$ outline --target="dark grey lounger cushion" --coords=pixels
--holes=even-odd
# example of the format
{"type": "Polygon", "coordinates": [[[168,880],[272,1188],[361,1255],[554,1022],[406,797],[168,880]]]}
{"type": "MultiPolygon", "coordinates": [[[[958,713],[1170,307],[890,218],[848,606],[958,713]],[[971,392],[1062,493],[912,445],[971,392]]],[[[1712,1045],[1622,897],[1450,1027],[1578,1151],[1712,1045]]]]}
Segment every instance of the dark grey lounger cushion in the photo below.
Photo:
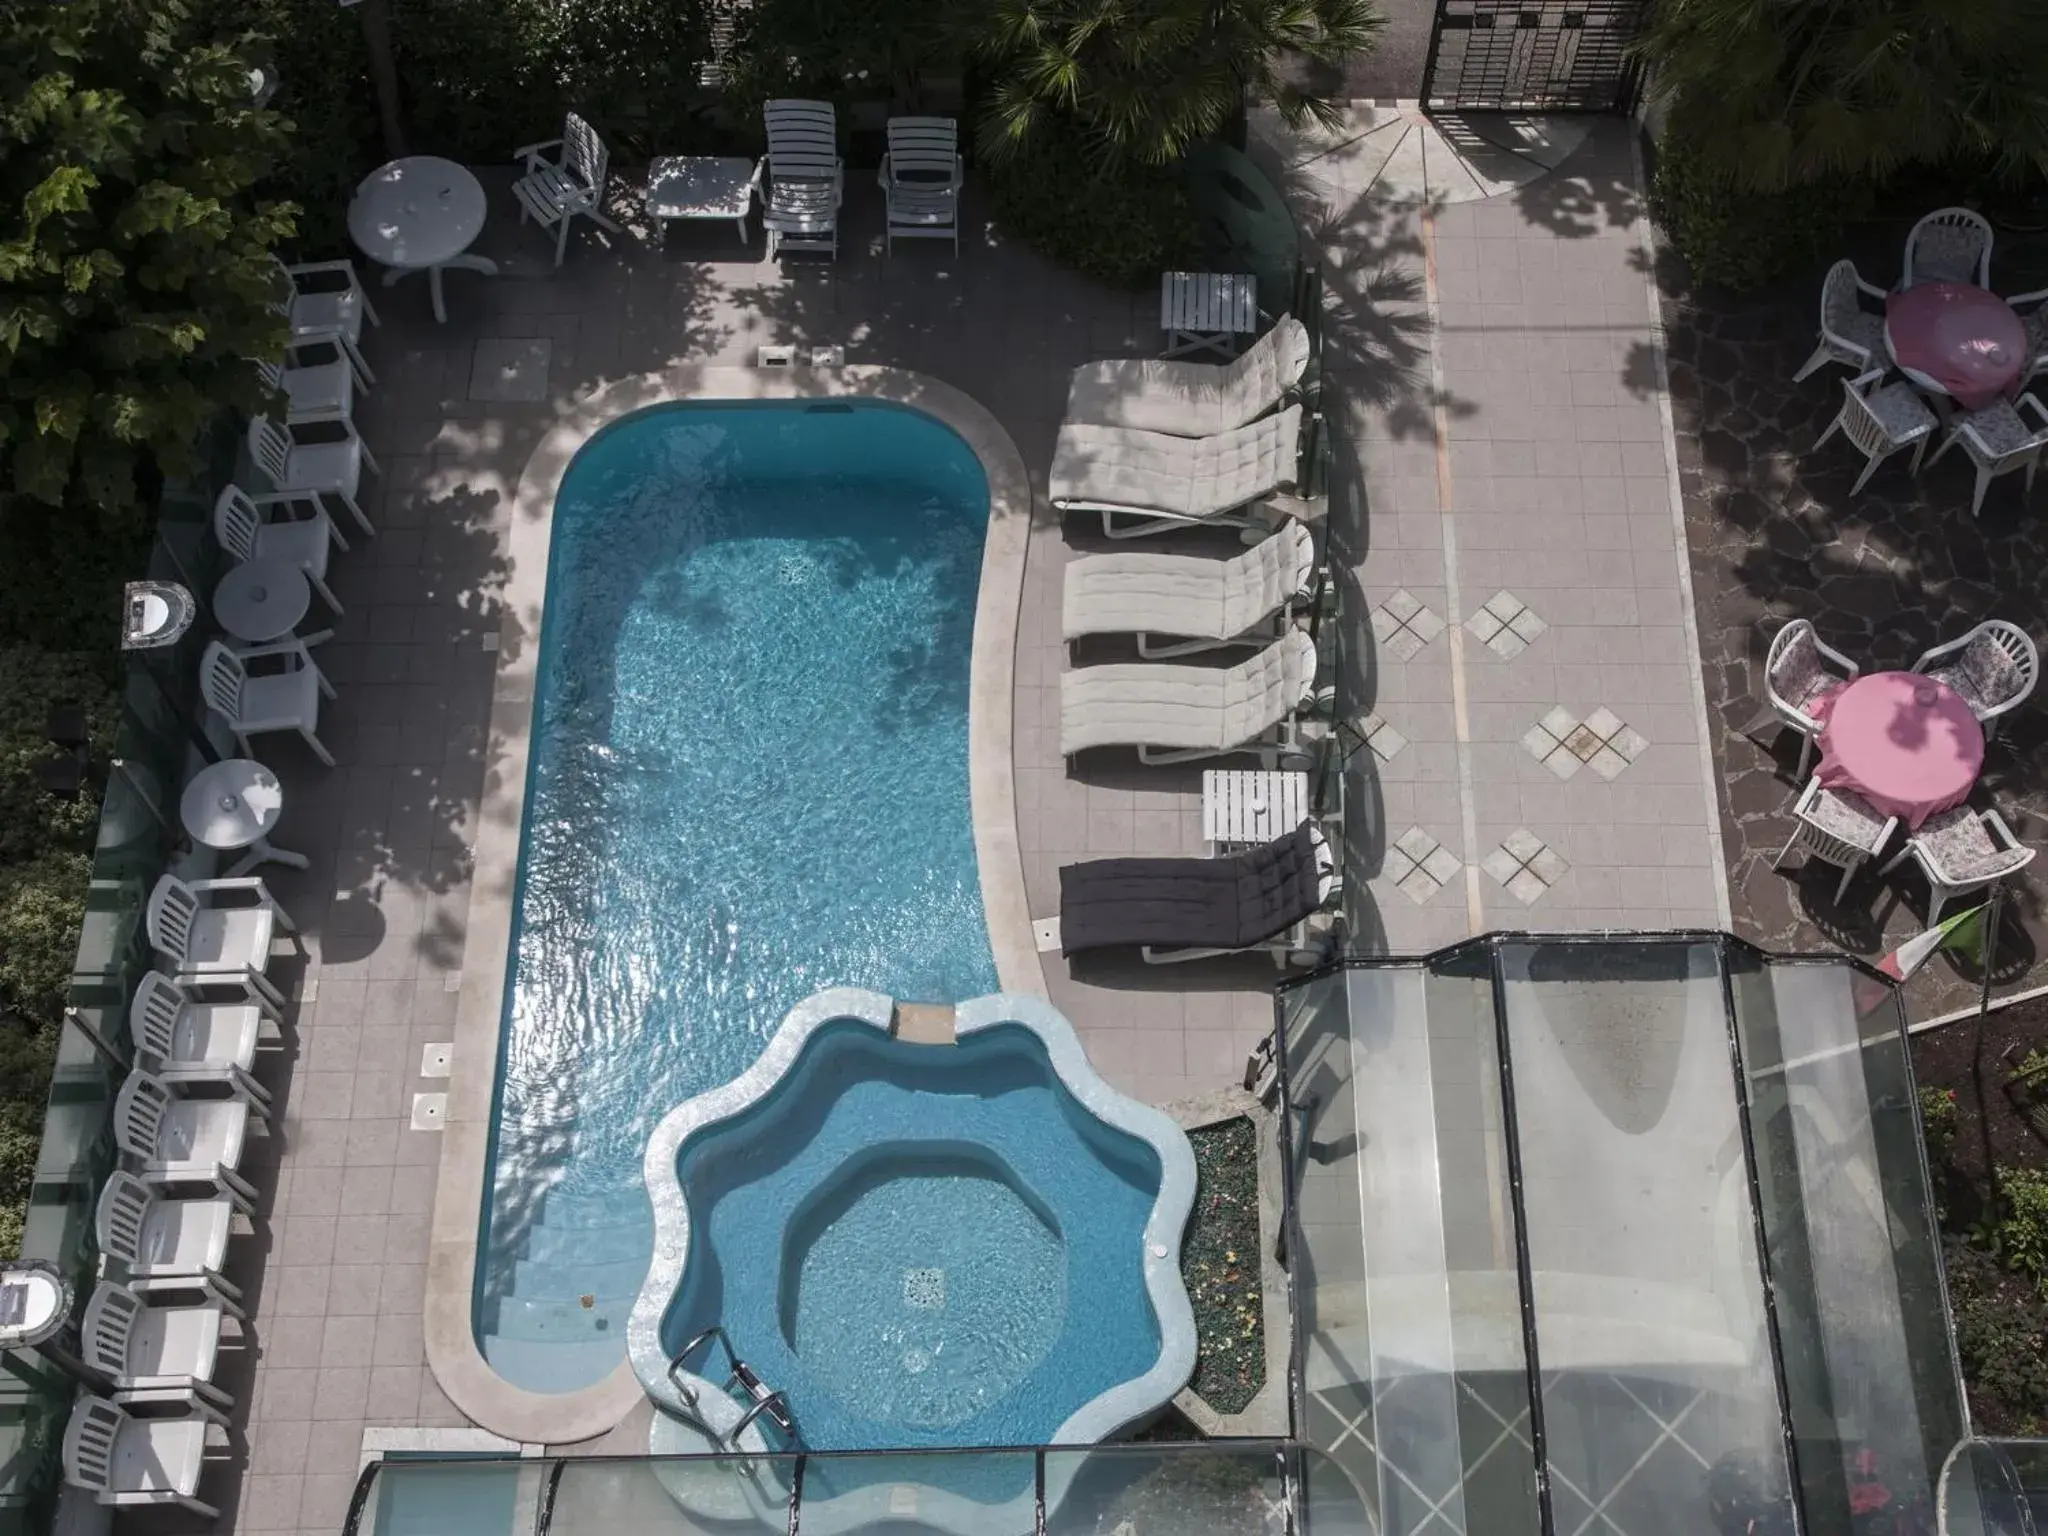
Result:
{"type": "Polygon", "coordinates": [[[1068,955],[1091,949],[1142,945],[1241,949],[1278,935],[1319,907],[1319,872],[1309,824],[1304,821],[1291,835],[1226,858],[1115,858],[1065,866],[1060,870],[1062,951],[1068,955]]]}

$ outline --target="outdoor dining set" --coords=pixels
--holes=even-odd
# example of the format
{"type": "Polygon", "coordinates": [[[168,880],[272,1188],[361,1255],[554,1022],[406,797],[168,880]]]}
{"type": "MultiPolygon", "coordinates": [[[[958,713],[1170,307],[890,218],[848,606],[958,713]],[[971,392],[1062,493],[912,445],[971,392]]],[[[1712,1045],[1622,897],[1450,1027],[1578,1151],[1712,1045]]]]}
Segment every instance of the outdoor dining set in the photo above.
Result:
{"type": "Polygon", "coordinates": [[[2048,368],[2048,288],[2003,299],[1990,289],[1993,230],[1981,214],[1959,207],[1938,210],[1919,219],[1907,237],[1899,285],[1889,293],[1863,280],[1851,260],[1837,261],[1823,282],[1819,345],[1794,377],[1800,380],[1833,362],[1856,370],[1844,383],[1842,409],[1814,446],[1840,433],[1868,459],[1851,492],[1861,491],[1885,457],[1912,448],[1911,472],[1917,473],[1937,432],[1945,434],[1929,465],[1959,445],[1976,470],[1971,512],[1977,516],[1992,479],[2022,470],[2029,493],[2048,438],[2048,408],[2025,387],[2048,368]]]}
{"type": "Polygon", "coordinates": [[[1927,919],[1932,928],[1949,900],[1994,886],[2029,865],[2036,851],[2021,844],[1996,809],[1977,810],[1968,803],[1999,722],[2028,699],[2040,677],[2037,648],[2022,628],[1996,619],[1923,653],[1908,671],[1863,673],[1854,661],[1820,641],[1811,622],[1793,619],[1777,631],[1766,659],[1765,679],[1770,715],[1802,737],[1797,773],[1805,781],[1793,808],[1794,830],[1773,865],[1782,865],[1795,849],[1842,872],[1833,897],[1839,905],[1857,871],[1884,853],[1903,824],[1906,838],[1879,873],[1912,859],[1930,888],[1927,919]],[[1805,774],[1817,748],[1819,760],[1811,779],[1805,774]]]}

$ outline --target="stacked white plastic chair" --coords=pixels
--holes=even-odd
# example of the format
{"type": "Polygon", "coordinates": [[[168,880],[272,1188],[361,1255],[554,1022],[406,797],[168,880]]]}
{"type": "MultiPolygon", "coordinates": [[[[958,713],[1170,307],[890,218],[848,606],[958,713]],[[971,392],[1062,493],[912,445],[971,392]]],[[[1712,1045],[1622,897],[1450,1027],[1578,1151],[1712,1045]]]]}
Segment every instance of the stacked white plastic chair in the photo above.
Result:
{"type": "Polygon", "coordinates": [[[96,1502],[117,1508],[177,1504],[207,1519],[218,1519],[219,1510],[196,1496],[206,1454],[208,1425],[227,1429],[227,1418],[210,1402],[191,1396],[185,1413],[177,1417],[135,1417],[111,1400],[87,1396],[77,1402],[66,1429],[62,1458],[67,1481],[94,1494],[96,1502]]]}
{"type": "Polygon", "coordinates": [[[266,974],[273,943],[278,933],[295,934],[295,927],[259,877],[239,877],[186,882],[169,873],[161,875],[144,909],[148,942],[179,980],[205,984],[218,981],[241,983],[279,1009],[284,996],[266,974]]]}
{"type": "Polygon", "coordinates": [[[88,1302],[80,1328],[84,1359],[113,1382],[116,1402],[129,1395],[187,1393],[225,1409],[232,1408],[233,1398],[213,1383],[227,1308],[202,1291],[169,1301],[143,1295],[127,1284],[102,1280],[88,1302]]]}
{"type": "Polygon", "coordinates": [[[117,1145],[144,1181],[161,1185],[202,1184],[231,1198],[247,1212],[255,1210],[256,1190],[238,1171],[252,1112],[262,1119],[262,1110],[240,1092],[225,1098],[200,1098],[174,1094],[165,1083],[141,1069],[131,1071],[116,1097],[114,1120],[117,1145]]]}
{"type": "Polygon", "coordinates": [[[216,501],[212,525],[218,542],[235,560],[278,559],[298,567],[335,617],[344,611],[326,582],[331,548],[347,549],[347,544],[323,508],[312,497],[275,494],[255,497],[232,483],[223,489],[216,501]]]}
{"type": "Polygon", "coordinates": [[[373,325],[381,323],[350,260],[333,260],[286,265],[281,260],[275,264],[281,281],[275,308],[288,322],[292,347],[330,342],[346,360],[358,386],[367,387],[376,380],[362,356],[360,346],[365,321],[373,325]]]}
{"type": "Polygon", "coordinates": [[[257,734],[295,729],[324,765],[334,767],[334,758],[317,736],[319,698],[335,698],[334,690],[299,639],[233,650],[219,641],[210,642],[201,660],[201,691],[206,704],[224,719],[244,756],[254,756],[248,739],[257,734]],[[284,662],[282,672],[253,675],[248,663],[273,659],[284,662]]]}
{"type": "Polygon", "coordinates": [[[318,497],[333,496],[340,500],[366,535],[376,533],[358,500],[364,469],[381,474],[381,470],[349,417],[331,414],[295,416],[285,427],[264,416],[252,417],[246,441],[251,457],[280,493],[298,492],[318,497]],[[316,440],[299,440],[294,430],[303,427],[338,428],[338,435],[316,440]]]}

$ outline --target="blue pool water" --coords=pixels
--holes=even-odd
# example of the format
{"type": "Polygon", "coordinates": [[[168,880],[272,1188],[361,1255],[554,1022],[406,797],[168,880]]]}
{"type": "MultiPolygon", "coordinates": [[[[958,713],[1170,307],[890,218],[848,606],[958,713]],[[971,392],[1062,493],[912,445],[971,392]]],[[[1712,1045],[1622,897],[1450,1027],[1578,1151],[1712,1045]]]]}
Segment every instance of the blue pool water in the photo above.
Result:
{"type": "Polygon", "coordinates": [[[567,1390],[599,1380],[623,1358],[625,1319],[647,1267],[653,1232],[640,1169],[648,1132],[669,1107],[744,1070],[790,1005],[826,985],[856,985],[911,999],[951,1000],[993,990],[996,980],[979,893],[967,778],[967,706],[972,630],[989,496],[978,459],[952,432],[920,413],[883,404],[665,406],[618,423],[588,444],[571,464],[556,503],[503,1039],[492,1184],[479,1260],[476,1330],[487,1359],[511,1381],[534,1390],[567,1390]]]}
{"type": "MultiPolygon", "coordinates": [[[[711,1323],[723,1324],[737,1353],[788,1397],[803,1445],[816,1449],[1041,1444],[1092,1397],[1153,1367],[1162,1338],[1144,1278],[1143,1232],[1160,1189],[1159,1157],[1147,1143],[1106,1125],[1073,1101],[1030,1031],[1006,1025],[947,1047],[906,1044],[844,1022],[819,1029],[786,1079],[752,1111],[701,1131],[679,1154],[692,1225],[684,1278],[663,1321],[663,1346],[672,1352],[711,1323]]],[[[688,1362],[704,1376],[723,1376],[716,1348],[688,1362]]]]}

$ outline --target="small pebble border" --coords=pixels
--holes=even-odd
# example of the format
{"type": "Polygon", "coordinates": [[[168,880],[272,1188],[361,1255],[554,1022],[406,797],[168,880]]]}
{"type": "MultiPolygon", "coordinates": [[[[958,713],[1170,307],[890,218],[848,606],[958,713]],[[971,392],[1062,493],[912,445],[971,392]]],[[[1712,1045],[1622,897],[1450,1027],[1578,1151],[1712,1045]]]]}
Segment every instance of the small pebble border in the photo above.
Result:
{"type": "Polygon", "coordinates": [[[1182,1272],[1194,1311],[1198,1343],[1192,1389],[1219,1414],[1242,1412],[1265,1381],[1265,1349],[1261,1276],[1256,1133],[1251,1120],[1240,1117],[1189,1132],[1197,1169],[1196,1197],[1183,1242],[1182,1272]]]}

